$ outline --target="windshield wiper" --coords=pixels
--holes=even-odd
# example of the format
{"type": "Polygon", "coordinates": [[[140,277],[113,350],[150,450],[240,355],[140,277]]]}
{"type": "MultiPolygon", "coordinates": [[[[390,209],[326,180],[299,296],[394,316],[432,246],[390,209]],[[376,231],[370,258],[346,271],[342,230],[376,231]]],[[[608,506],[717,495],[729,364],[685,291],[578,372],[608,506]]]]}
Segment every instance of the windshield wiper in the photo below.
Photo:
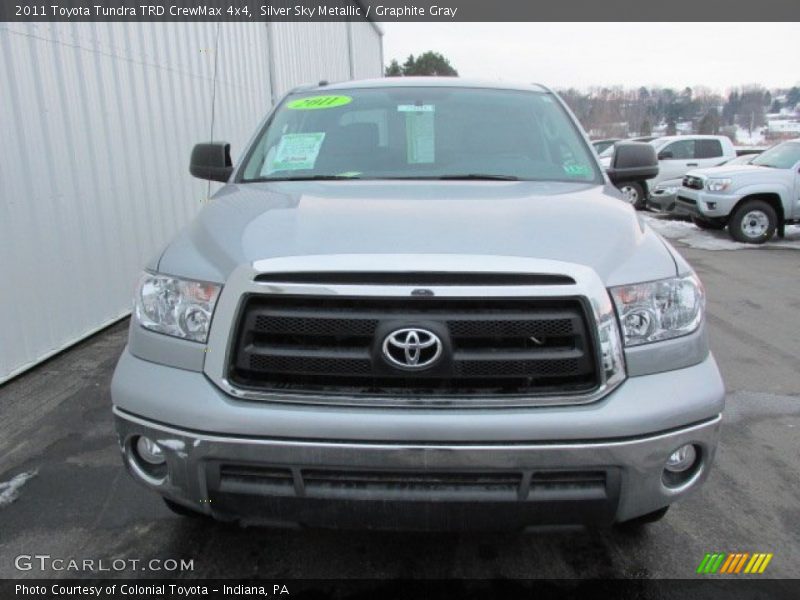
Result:
{"type": "Polygon", "coordinates": [[[519,180],[518,177],[511,175],[489,174],[471,173],[466,174],[454,175],[444,175],[436,177],[436,179],[447,180],[490,180],[513,181],[519,180]]]}
{"type": "Polygon", "coordinates": [[[360,176],[346,175],[311,175],[307,176],[281,177],[265,177],[256,179],[248,180],[248,182],[262,182],[285,181],[314,181],[321,180],[319,181],[330,180],[357,180],[362,178],[360,176]]]}

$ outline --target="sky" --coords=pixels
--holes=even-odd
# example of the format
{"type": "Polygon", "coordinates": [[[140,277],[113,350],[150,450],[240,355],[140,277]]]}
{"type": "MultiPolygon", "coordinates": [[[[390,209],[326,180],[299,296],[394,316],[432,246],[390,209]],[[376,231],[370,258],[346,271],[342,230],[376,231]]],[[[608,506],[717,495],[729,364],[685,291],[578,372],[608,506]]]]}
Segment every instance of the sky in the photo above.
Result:
{"type": "Polygon", "coordinates": [[[463,77],[520,82],[537,82],[556,88],[621,85],[625,87],[654,86],[680,88],[702,85],[721,92],[735,86],[758,83],[768,88],[800,85],[800,23],[392,23],[384,23],[384,58],[387,65],[393,57],[402,63],[408,55],[432,50],[444,54],[463,77]]]}

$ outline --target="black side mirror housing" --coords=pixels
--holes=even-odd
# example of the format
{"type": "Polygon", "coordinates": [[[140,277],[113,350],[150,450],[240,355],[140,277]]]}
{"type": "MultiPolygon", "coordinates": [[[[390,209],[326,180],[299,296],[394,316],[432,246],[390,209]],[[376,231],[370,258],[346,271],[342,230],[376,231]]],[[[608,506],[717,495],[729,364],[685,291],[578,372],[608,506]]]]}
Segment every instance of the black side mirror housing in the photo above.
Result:
{"type": "Polygon", "coordinates": [[[669,159],[673,159],[674,157],[672,151],[666,151],[663,151],[657,155],[659,160],[669,159]]]}
{"type": "Polygon", "coordinates": [[[230,155],[230,144],[223,142],[215,143],[200,143],[195,145],[192,151],[189,170],[192,176],[202,179],[223,182],[227,182],[233,171],[233,167],[230,155]]]}
{"type": "Polygon", "coordinates": [[[616,185],[629,182],[646,180],[657,176],[659,168],[655,150],[650,144],[639,142],[620,142],[616,145],[610,168],[607,169],[607,173],[612,183],[616,185]]]}

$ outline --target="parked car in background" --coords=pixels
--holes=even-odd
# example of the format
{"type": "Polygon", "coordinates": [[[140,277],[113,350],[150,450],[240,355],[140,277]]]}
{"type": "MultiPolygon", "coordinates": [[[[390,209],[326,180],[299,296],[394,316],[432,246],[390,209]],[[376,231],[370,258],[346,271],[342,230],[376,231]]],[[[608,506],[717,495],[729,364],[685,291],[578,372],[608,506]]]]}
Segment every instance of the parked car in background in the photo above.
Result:
{"type": "MultiPolygon", "coordinates": [[[[676,204],[678,190],[680,189],[683,177],[662,181],[653,188],[647,200],[647,207],[653,211],[679,214],[687,214],[686,211],[681,211],[676,204]]],[[[762,151],[756,150],[751,153],[742,154],[730,159],[722,164],[729,165],[750,164],[758,155],[762,151]]],[[[707,223],[705,221],[697,222],[698,220],[695,216],[693,219],[699,227],[706,228],[707,223]]]]}
{"type": "Polygon", "coordinates": [[[646,204],[647,208],[657,212],[675,213],[677,193],[681,186],[682,178],[678,178],[660,182],[654,186],[647,199],[646,204]]]}
{"type": "Polygon", "coordinates": [[[769,148],[769,146],[736,146],[735,149],[737,156],[751,155],[753,154],[757,155],[763,152],[769,148]]]}
{"type": "MultiPolygon", "coordinates": [[[[737,155],[730,139],[726,136],[708,135],[687,135],[683,136],[667,136],[656,138],[648,142],[656,149],[659,162],[659,174],[651,180],[630,181],[619,188],[624,199],[639,209],[643,209],[650,193],[660,182],[682,178],[691,169],[717,166],[737,155]]],[[[601,157],[601,163],[608,166],[614,153],[607,149],[601,157]]]]}
{"type": "Polygon", "coordinates": [[[721,229],[727,226],[731,237],[740,242],[760,244],[770,240],[775,232],[782,238],[786,224],[800,222],[800,138],[777,145],[757,156],[748,164],[729,164],[720,167],[690,171],[683,179],[676,200],[676,210],[688,212],[699,226],[711,229],[721,229]]]}
{"type": "Polygon", "coordinates": [[[591,143],[598,155],[602,153],[607,149],[614,146],[615,143],[622,140],[618,139],[605,139],[592,141],[591,143]]]}

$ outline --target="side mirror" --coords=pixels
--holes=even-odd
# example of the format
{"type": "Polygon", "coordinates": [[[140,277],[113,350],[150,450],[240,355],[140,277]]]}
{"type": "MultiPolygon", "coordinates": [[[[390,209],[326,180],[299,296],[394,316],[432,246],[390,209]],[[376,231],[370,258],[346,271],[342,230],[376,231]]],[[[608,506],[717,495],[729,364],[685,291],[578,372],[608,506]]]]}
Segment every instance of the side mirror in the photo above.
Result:
{"type": "Polygon", "coordinates": [[[230,177],[233,171],[233,167],[230,155],[230,144],[222,142],[217,143],[204,143],[196,144],[192,151],[190,162],[190,173],[195,177],[202,179],[217,181],[225,183],[230,177]]]}
{"type": "Polygon", "coordinates": [[[658,158],[659,160],[672,159],[674,158],[672,151],[665,150],[658,154],[658,158]]]}
{"type": "Polygon", "coordinates": [[[657,176],[659,168],[655,150],[650,144],[638,142],[619,142],[616,146],[611,165],[606,171],[612,183],[616,185],[629,182],[646,180],[657,176]]]}

